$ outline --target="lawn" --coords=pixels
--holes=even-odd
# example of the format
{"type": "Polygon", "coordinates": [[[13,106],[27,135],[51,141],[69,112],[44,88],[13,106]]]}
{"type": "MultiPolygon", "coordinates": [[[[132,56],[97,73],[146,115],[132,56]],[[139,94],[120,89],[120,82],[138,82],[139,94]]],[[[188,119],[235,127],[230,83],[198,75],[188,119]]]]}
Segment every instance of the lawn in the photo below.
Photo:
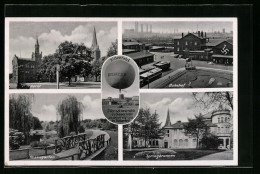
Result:
{"type": "Polygon", "coordinates": [[[210,150],[190,149],[160,149],[145,151],[140,149],[140,151],[124,151],[123,154],[123,159],[126,160],[191,160],[195,159],[211,154],[223,151],[224,150],[210,150]]]}
{"type": "Polygon", "coordinates": [[[233,82],[232,80],[233,74],[229,73],[221,72],[210,71],[204,70],[196,70],[192,71],[186,71],[185,74],[166,85],[169,86],[169,84],[175,85],[182,84],[186,84],[185,86],[186,88],[189,87],[189,82],[191,87],[195,88],[212,87],[229,87],[233,86],[233,82]],[[208,82],[212,81],[212,83],[210,83],[208,82]]]}
{"type": "Polygon", "coordinates": [[[106,150],[105,150],[97,156],[91,160],[118,160],[118,131],[113,131],[105,130],[105,132],[107,132],[111,138],[111,143],[106,150]]]}

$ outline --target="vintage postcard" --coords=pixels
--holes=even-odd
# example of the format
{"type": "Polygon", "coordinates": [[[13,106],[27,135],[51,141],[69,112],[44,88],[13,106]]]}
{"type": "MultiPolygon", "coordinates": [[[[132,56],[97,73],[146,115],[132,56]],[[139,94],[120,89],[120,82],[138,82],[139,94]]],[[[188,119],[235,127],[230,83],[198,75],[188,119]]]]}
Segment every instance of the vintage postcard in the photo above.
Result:
{"type": "Polygon", "coordinates": [[[52,18],[5,18],[5,164],[9,166],[163,166],[238,166],[238,59],[237,18],[98,18],[52,18]]]}

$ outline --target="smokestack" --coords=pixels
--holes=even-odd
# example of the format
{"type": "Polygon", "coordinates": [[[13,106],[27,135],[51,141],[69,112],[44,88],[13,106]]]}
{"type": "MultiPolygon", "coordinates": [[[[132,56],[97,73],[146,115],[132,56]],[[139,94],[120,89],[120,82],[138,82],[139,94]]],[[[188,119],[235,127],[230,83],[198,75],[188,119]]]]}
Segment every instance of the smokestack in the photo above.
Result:
{"type": "Polygon", "coordinates": [[[203,31],[201,31],[201,36],[203,39],[203,31]]]}
{"type": "Polygon", "coordinates": [[[138,33],[138,22],[135,22],[135,32],[138,33]]]}
{"type": "Polygon", "coordinates": [[[150,23],[150,33],[152,33],[152,25],[150,23]]]}
{"type": "Polygon", "coordinates": [[[146,31],[148,34],[148,24],[146,24],[146,31]]]}
{"type": "Polygon", "coordinates": [[[182,32],[182,37],[183,39],[184,35],[182,32]]]}
{"type": "Polygon", "coordinates": [[[204,35],[205,35],[205,39],[206,37],[206,31],[204,35]]]}
{"type": "Polygon", "coordinates": [[[200,31],[198,31],[198,37],[200,37],[200,31]]]}
{"type": "Polygon", "coordinates": [[[143,24],[141,24],[141,33],[143,33],[143,24]]]}

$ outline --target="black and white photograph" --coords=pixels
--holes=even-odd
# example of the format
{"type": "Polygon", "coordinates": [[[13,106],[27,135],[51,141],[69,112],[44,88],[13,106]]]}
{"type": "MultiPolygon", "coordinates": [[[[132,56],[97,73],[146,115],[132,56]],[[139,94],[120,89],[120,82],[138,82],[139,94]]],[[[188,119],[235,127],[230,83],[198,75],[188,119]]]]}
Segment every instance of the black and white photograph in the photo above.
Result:
{"type": "Polygon", "coordinates": [[[109,160],[118,160],[118,129],[117,125],[108,122],[101,111],[101,103],[100,94],[93,93],[87,94],[38,94],[25,93],[21,94],[10,94],[9,113],[9,161],[20,160],[27,160],[31,161],[38,160],[46,160],[50,161],[57,160],[109,160]]]}
{"type": "Polygon", "coordinates": [[[48,21],[44,22],[38,21],[33,22],[29,21],[9,21],[9,89],[77,89],[100,88],[100,76],[102,64],[106,58],[117,54],[117,22],[97,22],[89,21],[89,22],[73,20],[74,21],[48,21]]]}
{"type": "Polygon", "coordinates": [[[128,56],[135,60],[140,69],[140,87],[145,89],[168,88],[224,88],[233,87],[233,21],[205,21],[193,20],[191,21],[187,20],[185,21],[131,21],[123,22],[122,26],[123,28],[122,48],[123,54],[128,56]]]}
{"type": "Polygon", "coordinates": [[[139,108],[139,74],[138,67],[134,61],[130,57],[119,55],[113,56],[107,59],[104,64],[102,68],[102,110],[107,119],[114,123],[119,124],[125,124],[131,122],[137,115],[139,108]]]}
{"type": "Polygon", "coordinates": [[[141,107],[137,118],[131,123],[127,125],[124,125],[123,134],[123,141],[124,145],[123,158],[125,160],[136,160],[140,161],[147,160],[227,160],[233,160],[233,147],[234,143],[233,138],[233,92],[226,91],[224,92],[177,93],[141,93],[141,107]]]}

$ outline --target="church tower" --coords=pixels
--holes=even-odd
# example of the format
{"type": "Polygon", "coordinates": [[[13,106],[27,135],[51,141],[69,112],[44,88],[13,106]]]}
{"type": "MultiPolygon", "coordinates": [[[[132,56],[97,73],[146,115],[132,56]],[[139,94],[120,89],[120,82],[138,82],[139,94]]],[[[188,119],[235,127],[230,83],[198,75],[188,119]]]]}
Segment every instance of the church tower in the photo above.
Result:
{"type": "Polygon", "coordinates": [[[32,55],[32,59],[36,61],[38,63],[40,63],[42,58],[42,51],[40,54],[40,47],[38,39],[38,37],[36,37],[35,50],[34,54],[33,52],[32,55]]]}
{"type": "Polygon", "coordinates": [[[164,127],[168,127],[171,126],[170,116],[169,112],[169,108],[168,108],[166,121],[164,127]]]}
{"type": "Polygon", "coordinates": [[[94,25],[93,33],[92,44],[91,48],[92,54],[92,58],[93,56],[94,60],[99,60],[99,59],[101,56],[101,54],[97,40],[95,27],[94,25]]]}

